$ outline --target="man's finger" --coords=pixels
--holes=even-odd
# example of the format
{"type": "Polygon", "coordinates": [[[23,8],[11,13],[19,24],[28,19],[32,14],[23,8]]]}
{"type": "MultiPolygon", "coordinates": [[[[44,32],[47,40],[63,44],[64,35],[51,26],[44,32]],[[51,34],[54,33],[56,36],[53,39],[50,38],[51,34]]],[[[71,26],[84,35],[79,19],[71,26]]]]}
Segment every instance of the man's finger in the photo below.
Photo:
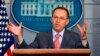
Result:
{"type": "Polygon", "coordinates": [[[11,26],[15,26],[13,23],[9,22],[10,27],[11,26]]]}
{"type": "Polygon", "coordinates": [[[7,29],[10,29],[11,27],[12,26],[8,24],[6,25],[7,29]]]}
{"type": "Polygon", "coordinates": [[[85,20],[84,23],[82,27],[85,29],[83,30],[87,30],[87,24],[85,20]]]}
{"type": "Polygon", "coordinates": [[[75,25],[77,26],[79,30],[82,30],[80,25],[79,24],[75,25]]]}
{"type": "Polygon", "coordinates": [[[22,27],[22,22],[18,25],[21,27],[22,27]]]}

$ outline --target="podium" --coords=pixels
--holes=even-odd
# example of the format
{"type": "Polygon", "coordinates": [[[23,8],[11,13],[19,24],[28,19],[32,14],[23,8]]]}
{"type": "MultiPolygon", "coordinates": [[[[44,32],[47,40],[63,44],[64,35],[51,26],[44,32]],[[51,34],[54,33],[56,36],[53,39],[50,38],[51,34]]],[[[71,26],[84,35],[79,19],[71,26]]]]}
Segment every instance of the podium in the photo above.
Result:
{"type": "Polygon", "coordinates": [[[90,49],[16,49],[14,50],[13,51],[13,56],[74,56],[72,55],[79,56],[89,56],[91,52],[90,49]]]}

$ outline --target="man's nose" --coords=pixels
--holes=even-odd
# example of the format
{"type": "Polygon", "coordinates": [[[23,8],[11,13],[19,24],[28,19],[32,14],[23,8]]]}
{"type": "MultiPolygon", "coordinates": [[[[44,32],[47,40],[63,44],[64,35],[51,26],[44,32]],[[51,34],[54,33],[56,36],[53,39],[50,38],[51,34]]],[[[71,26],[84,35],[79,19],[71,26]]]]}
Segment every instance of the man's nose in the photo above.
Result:
{"type": "Polygon", "coordinates": [[[58,17],[57,20],[58,24],[60,21],[60,19],[58,17]]]}

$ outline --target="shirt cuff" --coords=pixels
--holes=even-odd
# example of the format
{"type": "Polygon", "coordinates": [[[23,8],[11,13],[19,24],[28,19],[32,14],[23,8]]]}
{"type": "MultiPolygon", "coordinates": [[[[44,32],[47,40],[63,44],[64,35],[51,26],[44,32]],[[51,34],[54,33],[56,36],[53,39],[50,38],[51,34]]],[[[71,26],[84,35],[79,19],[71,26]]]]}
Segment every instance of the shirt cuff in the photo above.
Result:
{"type": "Polygon", "coordinates": [[[82,43],[85,48],[87,45],[87,40],[82,40],[82,43]]]}
{"type": "Polygon", "coordinates": [[[23,41],[23,39],[17,43],[19,44],[20,45],[21,45],[23,41]]]}

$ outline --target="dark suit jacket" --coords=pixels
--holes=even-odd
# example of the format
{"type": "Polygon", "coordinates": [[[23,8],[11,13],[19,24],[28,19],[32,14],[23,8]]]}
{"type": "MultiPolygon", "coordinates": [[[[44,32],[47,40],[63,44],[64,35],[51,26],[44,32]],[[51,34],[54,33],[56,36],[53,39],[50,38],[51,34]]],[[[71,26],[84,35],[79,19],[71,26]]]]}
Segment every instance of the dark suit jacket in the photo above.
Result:
{"type": "MultiPolygon", "coordinates": [[[[38,33],[37,36],[33,42],[29,45],[28,46],[24,40],[21,45],[18,46],[18,48],[53,48],[54,47],[53,42],[53,38],[52,29],[51,31],[38,33]]],[[[85,47],[82,45],[82,44],[80,35],[74,32],[67,30],[65,30],[61,44],[60,48],[86,48],[89,46],[85,47]]]]}

